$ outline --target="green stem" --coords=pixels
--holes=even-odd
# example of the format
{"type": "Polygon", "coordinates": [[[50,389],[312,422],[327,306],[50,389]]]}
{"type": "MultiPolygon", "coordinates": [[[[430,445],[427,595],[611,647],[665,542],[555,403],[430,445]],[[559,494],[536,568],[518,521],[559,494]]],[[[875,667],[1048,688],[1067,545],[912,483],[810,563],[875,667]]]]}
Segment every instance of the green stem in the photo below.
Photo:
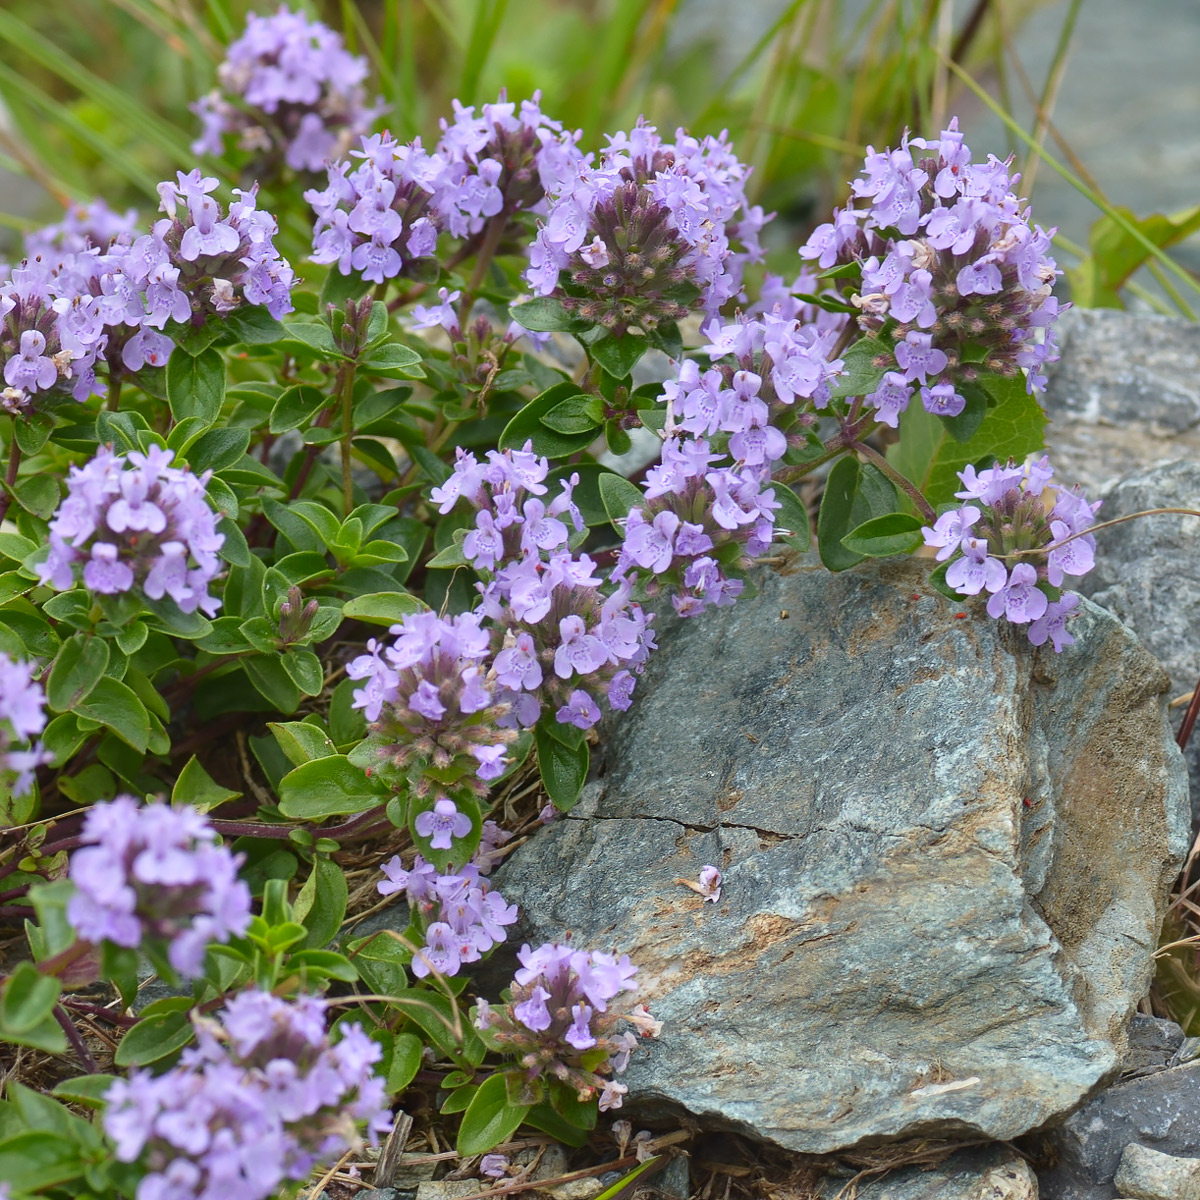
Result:
{"type": "Polygon", "coordinates": [[[353,434],[353,396],[356,367],[356,362],[350,361],[339,368],[339,395],[342,412],[342,435],[340,439],[343,487],[344,515],[348,517],[353,508],[353,492],[351,442],[353,434]]]}
{"type": "Polygon", "coordinates": [[[472,305],[494,257],[507,226],[509,217],[507,210],[504,209],[490,219],[484,233],[473,273],[461,300],[459,311],[459,328],[466,331],[472,305]]]}
{"type": "Polygon", "coordinates": [[[9,490],[15,483],[21,458],[20,448],[15,439],[15,418],[13,436],[9,444],[9,459],[5,474],[5,489],[0,495],[0,523],[4,519],[11,501],[11,494],[9,490]]]}

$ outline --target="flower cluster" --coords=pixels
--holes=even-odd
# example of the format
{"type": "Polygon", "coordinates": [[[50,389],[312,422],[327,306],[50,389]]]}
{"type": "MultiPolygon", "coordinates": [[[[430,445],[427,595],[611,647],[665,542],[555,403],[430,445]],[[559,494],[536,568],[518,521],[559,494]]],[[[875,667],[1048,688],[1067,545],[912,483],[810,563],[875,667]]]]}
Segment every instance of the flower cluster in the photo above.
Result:
{"type": "Polygon", "coordinates": [[[218,182],[195,171],[158,185],[165,217],[147,234],[137,236],[132,212],[120,217],[101,203],[71,209],[62,223],[46,227],[27,238],[28,256],[0,286],[0,357],[4,386],[0,393],[0,408],[16,414],[45,398],[66,394],[81,402],[106,390],[96,371],[104,365],[112,376],[165,365],[175,343],[165,330],[169,323],[201,323],[212,314],[224,314],[244,305],[264,305],[275,318],[291,311],[290,291],[296,280],[289,265],[277,255],[272,240],[278,225],[271,215],[256,208],[255,188],[241,193],[225,214],[211,194],[218,182]]]}
{"type": "Polygon", "coordinates": [[[561,123],[546,116],[540,109],[540,91],[518,106],[503,96],[495,103],[485,103],[477,117],[474,106],[465,107],[454,101],[454,122],[443,121],[437,155],[448,165],[439,198],[452,235],[465,238],[481,232],[488,218],[522,212],[545,212],[545,195],[558,193],[584,164],[584,157],[576,146],[582,132],[565,132],[561,123]]]}
{"type": "Polygon", "coordinates": [[[68,902],[67,917],[82,939],[97,944],[106,940],[118,946],[165,950],[168,963],[182,977],[197,977],[202,971],[206,945],[243,932],[250,922],[250,891],[236,873],[241,861],[220,842],[204,815],[191,808],[174,808],[160,801],[141,806],[132,797],[122,796],[89,809],[81,834],[85,846],[73,854],[68,872],[77,890],[68,902]]]}
{"type": "Polygon", "coordinates": [[[462,540],[462,554],[484,579],[478,612],[493,622],[495,656],[492,672],[499,686],[497,696],[511,704],[511,721],[528,728],[539,720],[544,702],[550,704],[559,722],[588,730],[601,718],[600,698],[618,709],[628,708],[635,679],[653,646],[649,616],[631,598],[631,589],[623,580],[607,592],[591,558],[570,554],[571,529],[580,534],[584,522],[571,496],[578,478],[562,481],[560,494],[546,504],[548,461],[534,454],[528,443],[523,451],[488,452],[486,464],[460,449],[452,475],[430,495],[443,514],[464,498],[477,510],[475,524],[462,540]]]}
{"type": "Polygon", "coordinates": [[[24,245],[26,257],[32,259],[40,256],[45,259],[58,255],[76,254],[91,249],[107,250],[114,242],[131,243],[138,231],[137,210],[129,209],[123,214],[112,211],[103,199],[98,198],[88,203],[72,203],[68,205],[62,221],[44,226],[26,235],[24,245]]]}
{"type": "Polygon", "coordinates": [[[1101,504],[1088,502],[1076,491],[1050,486],[1053,470],[1045,456],[1025,466],[997,465],[979,472],[969,466],[958,474],[964,489],[954,494],[966,503],[941,515],[932,527],[922,528],[926,546],[937,547],[937,559],[948,562],[945,582],[960,595],[974,596],[986,591],[988,615],[1026,626],[1030,642],[1038,647],[1051,639],[1056,652],[1075,641],[1066,630],[1067,617],[1079,602],[1074,594],[1059,594],[1066,576],[1081,577],[1094,566],[1095,538],[1086,532],[1101,504]],[[1021,554],[1009,567],[1006,556],[1021,554]]]}
{"type": "Polygon", "coordinates": [[[27,742],[42,732],[46,723],[44,709],[45,697],[41,686],[33,680],[34,665],[13,659],[0,650],[0,785],[7,783],[14,796],[24,795],[32,785],[34,769],[48,757],[36,742],[27,749],[15,748],[14,743],[27,742]]]}
{"type": "Polygon", "coordinates": [[[219,1022],[196,1018],[197,1045],[184,1051],[177,1066],[158,1076],[140,1068],[112,1084],[105,1095],[104,1127],[121,1162],[140,1161],[147,1170],[137,1187],[137,1200],[266,1200],[283,1182],[303,1180],[317,1163],[332,1159],[359,1142],[357,1123],[365,1122],[373,1144],[391,1125],[384,1082],[373,1070],[383,1051],[358,1025],[342,1026],[341,1040],[331,1045],[326,1034],[323,1004],[313,996],[287,1001],[263,991],[248,990],[228,1001],[219,1022]]]}
{"type": "Polygon", "coordinates": [[[425,944],[414,953],[411,967],[414,975],[425,978],[432,970],[444,976],[455,976],[463,965],[479,961],[481,957],[506,938],[505,927],[514,923],[518,916],[517,906],[507,904],[499,892],[493,890],[485,877],[490,865],[486,848],[483,854],[460,870],[441,874],[419,854],[415,855],[412,867],[406,870],[398,854],[380,867],[387,879],[376,885],[380,895],[390,895],[404,890],[414,920],[424,929],[425,944]]]}
{"type": "Polygon", "coordinates": [[[391,646],[382,646],[372,638],[365,653],[347,664],[348,677],[366,682],[354,692],[353,706],[362,710],[371,726],[377,770],[385,767],[405,773],[418,798],[428,796],[432,787],[444,788],[448,779],[476,795],[485,794],[488,783],[503,774],[505,749],[516,735],[499,726],[510,705],[495,695],[483,663],[489,653],[490,638],[475,613],[445,618],[425,612],[409,615],[389,630],[396,638],[391,646]],[[440,782],[435,785],[425,772],[432,767],[440,782]]]}
{"type": "Polygon", "coordinates": [[[614,1032],[620,1021],[630,1024],[644,1036],[657,1036],[661,1027],[642,1005],[631,1011],[609,1010],[608,1004],[621,993],[634,990],[633,978],[637,970],[627,957],[579,950],[571,946],[548,943],[533,950],[525,944],[518,955],[521,964],[504,1004],[494,1006],[480,999],[474,1023],[489,1046],[517,1060],[516,1070],[524,1093],[521,1102],[536,1103],[541,1097],[542,1079],[558,1080],[583,1101],[599,1096],[600,1111],[620,1107],[626,1088],[610,1078],[624,1071],[638,1038],[632,1031],[614,1032]]]}
{"type": "Polygon", "coordinates": [[[177,183],[164,182],[157,185],[164,217],[155,224],[150,236],[136,241],[125,261],[125,271],[135,288],[154,300],[153,315],[199,324],[211,314],[226,314],[244,305],[265,306],[272,317],[278,318],[293,310],[289,294],[296,281],[290,265],[278,255],[272,240],[279,228],[274,217],[256,207],[257,183],[248,190],[234,189],[236,199],[226,213],[211,194],[219,184],[215,178],[202,176],[198,168],[187,174],[177,172],[177,183]]]}
{"type": "Polygon", "coordinates": [[[763,486],[770,474],[751,467],[714,466],[720,456],[711,452],[706,439],[674,438],[664,443],[661,461],[648,472],[643,488],[647,503],[629,510],[615,576],[626,580],[635,575],[642,575],[648,596],[667,591],[678,616],[698,616],[708,608],[733,605],[745,586],[738,574],[769,546],[774,534],[774,510],[778,507],[772,488],[763,486]]]}
{"type": "Polygon", "coordinates": [[[748,207],[744,191],[749,169],[736,158],[724,137],[698,140],[678,130],[675,144],[662,141],[654,127],[640,122],[632,131],[611,136],[598,164],[581,166],[549,200],[548,215],[532,247],[526,279],[537,295],[560,295],[567,310],[620,336],[632,325],[648,331],[700,307],[711,315],[740,291],[743,265],[762,259],[757,235],[765,221],[761,209],[748,207]]]}
{"type": "Polygon", "coordinates": [[[436,250],[438,233],[446,227],[445,213],[437,201],[447,172],[444,160],[423,150],[420,138],[402,145],[387,133],[361,138],[361,149],[349,152],[362,162],[352,170],[350,161],[330,163],[326,189],[309,189],[303,195],[315,212],[312,261],[323,264],[336,263],[342,275],[358,270],[366,280],[376,283],[413,274],[427,265],[436,250]]]}
{"type": "Polygon", "coordinates": [[[230,44],[218,71],[219,86],[190,107],[202,121],[203,133],[192,146],[192,153],[222,155],[227,137],[236,136],[239,148],[261,156],[264,172],[275,173],[280,158],[292,171],[319,171],[365,133],[384,107],[366,105],[363,85],[369,70],[365,59],[347,52],[340,34],[283,6],[272,16],[249,15],[243,35],[230,44]]]}
{"type": "Polygon", "coordinates": [[[852,263],[861,264],[861,286],[849,294],[865,332],[885,335],[895,363],[868,399],[881,421],[895,428],[916,390],[927,412],[957,416],[967,404],[963,392],[984,373],[1014,377],[1024,368],[1030,394],[1044,388],[1043,366],[1057,357],[1051,327],[1060,307],[1050,290],[1058,268],[1049,253],[1051,233],[1029,223],[1028,211],[1012,191],[1020,177],[1009,174],[1008,164],[990,155],[986,163],[974,163],[954,120],[937,141],[904,137],[900,149],[878,152],[869,147],[864,172],[852,185],[854,199],[866,204],[835,212],[833,221],[819,227],[799,253],[823,270],[852,263]],[[913,150],[932,152],[914,158],[913,150]]]}
{"type": "Polygon", "coordinates": [[[75,584],[75,568],[82,563],[82,582],[92,592],[107,595],[126,593],[136,587],[152,601],[168,595],[185,614],[201,609],[211,617],[221,605],[206,589],[221,565],[217,556],[225,537],[216,532],[215,516],[207,501],[205,488],[210,472],[198,477],[189,470],[169,466],[174,452],[152,447],[144,453],[131,451],[127,460],[104,446],[84,467],[72,467],[68,477],[68,494],[49,525],[50,555],[37,569],[42,582],[64,591],[75,584]]]}
{"type": "Polygon", "coordinates": [[[97,360],[106,346],[104,322],[99,303],[92,296],[81,296],[66,262],[78,256],[53,255],[46,259],[35,257],[12,269],[10,278],[0,285],[0,356],[4,385],[0,392],[0,411],[16,414],[27,410],[43,397],[69,395],[81,403],[97,390],[95,372],[97,360]]]}

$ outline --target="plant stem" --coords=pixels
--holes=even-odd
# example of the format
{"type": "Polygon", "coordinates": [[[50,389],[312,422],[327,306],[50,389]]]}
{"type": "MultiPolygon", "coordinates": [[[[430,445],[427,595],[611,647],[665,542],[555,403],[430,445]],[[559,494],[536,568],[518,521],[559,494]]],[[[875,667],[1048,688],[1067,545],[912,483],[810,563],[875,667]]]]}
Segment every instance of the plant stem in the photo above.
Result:
{"type": "Polygon", "coordinates": [[[20,448],[15,439],[15,419],[13,440],[9,443],[9,459],[5,473],[5,490],[0,495],[0,521],[3,521],[11,501],[11,494],[8,489],[14,485],[16,479],[21,458],[20,448]]]}
{"type": "Polygon", "coordinates": [[[885,457],[870,447],[857,441],[851,448],[860,453],[903,491],[913,502],[924,517],[932,524],[936,519],[936,512],[916,486],[888,462],[885,457]]]}
{"type": "Polygon", "coordinates": [[[89,1051],[82,1037],[72,1021],[61,1005],[55,1004],[53,1011],[55,1018],[61,1027],[85,1070],[85,1074],[98,1074],[100,1069],[89,1051]]]}
{"type": "Polygon", "coordinates": [[[353,492],[351,442],[353,434],[353,397],[356,368],[356,362],[350,361],[339,368],[339,396],[342,412],[341,456],[344,510],[344,515],[348,518],[353,508],[353,492]]]}

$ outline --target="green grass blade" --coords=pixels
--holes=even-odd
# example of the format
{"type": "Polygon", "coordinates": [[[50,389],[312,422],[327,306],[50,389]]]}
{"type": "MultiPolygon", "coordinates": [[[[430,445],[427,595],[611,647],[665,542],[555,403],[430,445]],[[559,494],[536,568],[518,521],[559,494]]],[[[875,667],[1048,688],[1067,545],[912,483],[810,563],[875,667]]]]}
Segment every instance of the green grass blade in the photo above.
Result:
{"type": "MultiPolygon", "coordinates": [[[[12,96],[44,113],[47,117],[89,147],[110,166],[157,203],[157,179],[124,151],[77,117],[70,109],[47,95],[30,80],[0,61],[0,82],[12,91],[12,96]]],[[[80,191],[77,184],[65,189],[71,192],[80,191]]]]}
{"type": "Polygon", "coordinates": [[[7,42],[19,53],[54,73],[123,123],[128,129],[137,129],[140,135],[175,162],[186,162],[190,159],[189,140],[183,132],[157,117],[152,111],[132,99],[121,89],[101,79],[13,14],[0,9],[0,41],[7,42]]]}
{"type": "Polygon", "coordinates": [[[458,96],[464,104],[473,104],[482,100],[477,91],[483,68],[494,47],[497,33],[507,11],[507,0],[477,0],[474,19],[461,72],[458,96]]]}

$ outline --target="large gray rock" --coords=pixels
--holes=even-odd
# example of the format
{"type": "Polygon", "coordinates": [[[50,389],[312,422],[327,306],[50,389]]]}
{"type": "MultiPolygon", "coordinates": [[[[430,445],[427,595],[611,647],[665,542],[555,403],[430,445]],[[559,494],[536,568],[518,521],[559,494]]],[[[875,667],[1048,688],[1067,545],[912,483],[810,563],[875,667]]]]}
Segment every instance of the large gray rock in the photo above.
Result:
{"type": "Polygon", "coordinates": [[[1171,1156],[1200,1157],[1200,1062],[1193,1062],[1151,1075],[1126,1081],[1104,1090],[1042,1139],[1039,1155],[1048,1165],[1038,1171],[1041,1200],[1110,1200],[1123,1194],[1113,1182],[1126,1149],[1132,1142],[1171,1156]]]}
{"type": "Polygon", "coordinates": [[[1059,480],[1068,485],[1080,482],[1091,499],[1104,494],[1123,475],[1187,457],[1200,458],[1200,325],[1183,319],[1102,309],[1074,309],[1063,314],[1057,326],[1061,359],[1049,367],[1044,403],[1051,420],[1046,432],[1047,446],[1059,480]]]}
{"type": "MultiPolygon", "coordinates": [[[[1200,517],[1170,514],[1134,519],[1097,532],[1096,568],[1080,581],[1080,590],[1118,617],[1168,670],[1173,697],[1192,691],[1200,674],[1200,628],[1195,617],[1200,610],[1200,517]]],[[[1119,481],[1106,495],[1099,519],[1107,520],[1157,508],[1182,508],[1200,512],[1200,461],[1180,461],[1135,472],[1119,481]]],[[[1200,828],[1200,738],[1196,736],[1186,751],[1192,799],[1193,829],[1200,828]]],[[[1185,708],[1175,708],[1173,725],[1178,730],[1185,708]]]]}
{"type": "Polygon", "coordinates": [[[607,766],[574,811],[516,853],[497,878],[503,891],[523,898],[526,937],[628,952],[640,968],[641,991],[665,1026],[662,1036],[626,1073],[631,1103],[642,1112],[689,1110],[707,1123],[821,1154],[862,1141],[932,1134],[1011,1138],[1068,1111],[1120,1067],[1126,1021],[1148,983],[1161,908],[1187,842],[1184,772],[1164,721],[1162,671],[1116,620],[1085,602],[1073,630],[1078,643],[1060,655],[1032,649],[1021,634],[931,594],[917,565],[864,567],[836,576],[806,562],[785,576],[766,576],[759,595],[720,613],[665,629],[633,708],[607,737],[607,766]],[[678,885],[709,862],[724,871],[724,892],[716,906],[678,885]]]}

